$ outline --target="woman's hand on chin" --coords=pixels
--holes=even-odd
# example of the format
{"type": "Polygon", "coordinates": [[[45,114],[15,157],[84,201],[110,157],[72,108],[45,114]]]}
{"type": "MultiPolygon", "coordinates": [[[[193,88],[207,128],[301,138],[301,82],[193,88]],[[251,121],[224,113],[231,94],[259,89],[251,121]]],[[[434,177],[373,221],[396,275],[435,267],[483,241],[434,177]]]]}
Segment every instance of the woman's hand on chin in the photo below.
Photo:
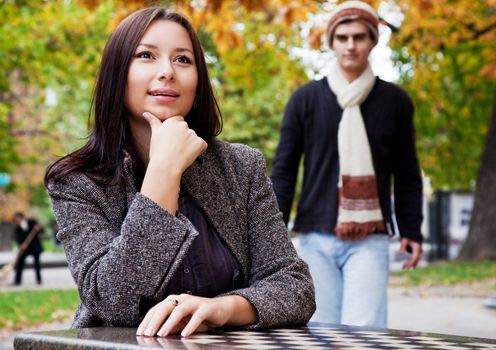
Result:
{"type": "Polygon", "coordinates": [[[206,150],[207,144],[203,139],[197,136],[196,132],[189,127],[182,116],[173,116],[162,121],[150,112],[146,112],[142,115],[148,122],[151,128],[151,135],[149,156],[150,162],[168,169],[176,170],[181,174],[193,163],[196,158],[206,150]]]}

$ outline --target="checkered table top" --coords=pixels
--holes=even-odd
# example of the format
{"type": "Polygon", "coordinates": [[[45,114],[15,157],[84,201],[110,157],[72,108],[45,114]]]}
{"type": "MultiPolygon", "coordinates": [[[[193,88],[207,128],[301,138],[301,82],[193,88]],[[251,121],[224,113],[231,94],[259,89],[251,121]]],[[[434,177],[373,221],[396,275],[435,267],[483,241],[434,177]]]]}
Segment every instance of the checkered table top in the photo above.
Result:
{"type": "Polygon", "coordinates": [[[313,324],[307,327],[282,328],[259,331],[235,330],[231,331],[223,330],[213,330],[206,333],[201,333],[185,338],[178,336],[171,336],[164,338],[135,336],[135,328],[95,328],[40,332],[22,333],[15,338],[14,345],[15,350],[32,349],[61,349],[96,350],[151,349],[149,348],[180,350],[244,349],[259,350],[274,350],[281,349],[296,350],[319,349],[341,349],[345,350],[356,349],[426,349],[443,350],[456,349],[460,350],[469,349],[496,349],[496,339],[486,339],[398,330],[380,329],[334,325],[313,324]]]}

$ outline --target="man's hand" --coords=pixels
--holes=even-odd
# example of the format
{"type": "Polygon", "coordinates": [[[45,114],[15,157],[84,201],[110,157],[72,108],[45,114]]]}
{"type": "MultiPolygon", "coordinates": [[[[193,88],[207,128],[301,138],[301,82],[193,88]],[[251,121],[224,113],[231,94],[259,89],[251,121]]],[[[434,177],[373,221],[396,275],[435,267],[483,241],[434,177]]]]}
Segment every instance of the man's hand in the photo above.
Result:
{"type": "Polygon", "coordinates": [[[402,268],[405,269],[415,268],[416,267],[421,256],[422,250],[421,244],[407,238],[402,238],[401,240],[401,244],[399,252],[405,254],[407,253],[407,249],[411,251],[411,255],[408,261],[404,263],[402,268]]]}

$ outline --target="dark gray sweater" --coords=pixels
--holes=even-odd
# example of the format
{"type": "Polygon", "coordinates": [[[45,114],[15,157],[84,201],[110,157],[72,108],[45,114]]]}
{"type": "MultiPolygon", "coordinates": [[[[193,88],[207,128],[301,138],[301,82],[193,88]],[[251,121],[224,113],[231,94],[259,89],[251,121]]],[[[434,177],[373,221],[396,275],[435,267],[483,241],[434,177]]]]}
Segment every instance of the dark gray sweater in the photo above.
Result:
{"type": "MultiPolygon", "coordinates": [[[[335,94],[330,90],[326,78],[310,82],[297,90],[288,102],[281,128],[280,142],[273,162],[271,178],[280,208],[287,223],[293,202],[300,161],[303,156],[304,165],[303,182],[294,226],[294,230],[302,233],[314,231],[333,232],[337,220],[339,159],[337,145],[337,132],[342,113],[335,94]]],[[[383,217],[389,233],[393,233],[391,198],[391,188],[394,184],[395,213],[400,235],[418,242],[423,242],[420,230],[422,219],[422,181],[415,146],[415,133],[413,121],[414,107],[406,92],[397,86],[377,78],[374,87],[360,107],[370,145],[383,217]]]]}
{"type": "MultiPolygon", "coordinates": [[[[135,185],[131,159],[127,156],[125,163],[126,183],[117,186],[100,187],[85,174],[75,173],[61,181],[48,183],[48,188],[59,228],[58,238],[64,246],[72,275],[78,286],[81,302],[74,319],[73,327],[112,326],[137,326],[150,307],[166,297],[165,291],[170,280],[198,233],[185,216],[179,213],[176,218],[147,197],[138,192],[135,185]]],[[[212,141],[206,152],[189,167],[182,177],[182,184],[202,209],[238,260],[243,270],[242,287],[229,293],[243,296],[253,304],[258,313],[259,321],[253,328],[287,325],[305,324],[314,312],[315,306],[313,284],[306,264],[297,256],[282,219],[271,184],[265,173],[265,163],[262,154],[246,146],[212,141]]]]}

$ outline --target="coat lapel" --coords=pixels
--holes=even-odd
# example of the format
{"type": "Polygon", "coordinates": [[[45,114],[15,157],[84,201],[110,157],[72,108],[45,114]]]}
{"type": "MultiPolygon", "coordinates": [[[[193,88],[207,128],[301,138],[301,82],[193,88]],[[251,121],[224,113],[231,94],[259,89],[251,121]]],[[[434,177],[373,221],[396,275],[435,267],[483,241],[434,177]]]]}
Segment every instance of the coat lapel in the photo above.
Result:
{"type": "Polygon", "coordinates": [[[124,171],[125,175],[126,199],[126,213],[129,208],[138,190],[135,183],[135,178],[132,159],[128,151],[124,150],[124,171]]]}

